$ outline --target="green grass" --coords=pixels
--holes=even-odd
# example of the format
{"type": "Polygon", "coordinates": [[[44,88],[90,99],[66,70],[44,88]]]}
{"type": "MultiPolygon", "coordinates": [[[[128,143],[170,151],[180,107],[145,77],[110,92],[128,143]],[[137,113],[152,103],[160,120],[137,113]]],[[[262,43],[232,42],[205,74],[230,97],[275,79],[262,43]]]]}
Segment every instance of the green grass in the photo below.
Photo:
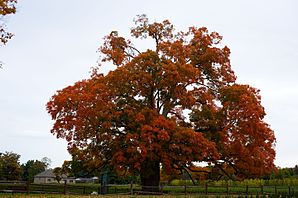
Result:
{"type": "MultiPolygon", "coordinates": [[[[225,198],[232,197],[242,197],[244,198],[244,196],[233,196],[221,195],[223,196],[215,195],[169,195],[156,195],[158,196],[150,195],[132,195],[134,196],[128,195],[112,195],[96,196],[88,195],[84,196],[78,195],[54,195],[50,194],[38,195],[15,194],[14,195],[10,194],[1,194],[0,192],[0,197],[3,198],[176,198],[174,197],[183,198],[208,198],[227,197],[225,198]]],[[[251,197],[257,197],[255,196],[248,196],[251,197]]]]}
{"type": "MultiPolygon", "coordinates": [[[[241,195],[159,195],[155,196],[149,195],[137,195],[132,196],[128,195],[113,195],[95,196],[89,195],[85,196],[77,195],[50,195],[46,194],[42,195],[34,195],[16,194],[12,195],[4,194],[0,194],[0,198],[177,198],[227,198],[272,198],[289,197],[284,195],[283,196],[277,195],[279,196],[262,195],[264,196],[258,195],[253,195],[249,196],[241,195]]],[[[297,196],[292,196],[295,197],[297,196]]]]}
{"type": "MultiPolygon", "coordinates": [[[[0,197],[2,198],[6,197],[17,198],[55,198],[80,198],[78,197],[87,198],[127,198],[138,198],[136,197],[145,198],[164,198],[183,197],[190,197],[188,198],[197,197],[202,197],[200,196],[190,196],[192,195],[187,196],[183,196],[179,195],[175,196],[171,195],[153,196],[151,195],[132,195],[134,196],[128,195],[97,195],[99,196],[89,195],[84,196],[80,195],[56,195],[48,194],[40,195],[34,194],[30,195],[22,194],[1,194],[0,192],[0,197]]],[[[203,197],[205,197],[204,195],[203,197]]]]}
{"type": "MultiPolygon", "coordinates": [[[[298,197],[298,185],[290,187],[286,185],[271,186],[241,185],[228,186],[228,182],[227,184],[222,183],[220,184],[214,184],[191,186],[164,186],[161,190],[164,194],[164,196],[156,196],[159,197],[177,197],[181,196],[194,197],[204,197],[208,196],[219,197],[227,197],[231,196],[238,197],[256,197],[261,194],[269,196],[277,195],[276,196],[281,195],[285,196],[290,194],[293,197],[298,197]],[[208,191],[206,195],[206,186],[208,191]]],[[[46,184],[40,185],[34,184],[30,184],[30,196],[25,196],[25,194],[9,193],[4,193],[0,194],[0,197],[54,197],[52,198],[61,197],[89,197],[92,192],[100,192],[100,184],[73,184],[69,185],[59,184],[46,184]],[[65,191],[68,195],[63,195],[65,191]],[[81,196],[84,194],[86,196],[81,196]]],[[[108,194],[103,197],[120,197],[124,194],[130,195],[130,185],[111,185],[108,190],[108,194]]],[[[21,190],[27,193],[26,184],[0,184],[0,190],[21,190]]],[[[141,187],[137,185],[133,186],[134,191],[140,191],[141,187]]],[[[124,197],[136,197],[134,196],[123,196],[124,197]]]]}

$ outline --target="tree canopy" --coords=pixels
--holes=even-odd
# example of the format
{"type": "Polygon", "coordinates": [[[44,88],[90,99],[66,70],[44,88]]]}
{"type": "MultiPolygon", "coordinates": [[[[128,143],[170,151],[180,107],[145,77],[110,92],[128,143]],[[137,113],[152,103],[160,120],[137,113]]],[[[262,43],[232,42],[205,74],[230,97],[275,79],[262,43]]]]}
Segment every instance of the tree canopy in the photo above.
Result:
{"type": "Polygon", "coordinates": [[[21,167],[19,163],[20,155],[17,154],[12,152],[7,152],[3,153],[0,153],[0,180],[19,180],[21,176],[21,171],[22,173],[21,167]]]}
{"type": "Polygon", "coordinates": [[[57,92],[47,104],[47,109],[55,122],[51,132],[59,138],[65,138],[68,142],[68,149],[71,154],[77,156],[92,166],[100,168],[107,164],[113,165],[119,169],[140,172],[142,186],[155,186],[159,185],[160,165],[169,174],[193,168],[193,162],[207,162],[213,165],[220,175],[229,175],[236,178],[253,177],[271,172],[274,168],[275,152],[274,148],[275,140],[274,133],[264,121],[265,111],[261,104],[261,98],[258,90],[248,85],[241,85],[236,83],[236,76],[231,68],[229,56],[230,52],[229,48],[221,44],[222,36],[215,32],[209,32],[207,28],[190,27],[187,31],[176,32],[173,25],[167,20],[159,22],[150,23],[146,15],[140,15],[135,18],[135,26],[131,30],[131,36],[136,39],[152,39],[155,44],[155,49],[149,49],[143,52],[139,51],[130,40],[120,36],[115,30],[105,37],[103,45],[99,49],[102,57],[100,66],[95,70],[90,78],[80,81],[57,92]],[[118,67],[106,75],[100,74],[100,69],[106,62],[111,62],[118,67]]]}
{"type": "Polygon", "coordinates": [[[47,164],[45,162],[37,160],[28,160],[27,162],[21,165],[22,171],[22,179],[23,181],[27,181],[31,183],[34,181],[34,176],[46,170],[47,166],[47,164]]]}
{"type": "Polygon", "coordinates": [[[34,176],[42,172],[48,168],[49,163],[50,159],[46,157],[45,157],[40,160],[28,160],[26,163],[20,164],[20,159],[21,155],[17,154],[17,153],[5,151],[4,153],[0,152],[0,180],[20,180],[24,181],[33,182],[34,180],[34,176]]]}

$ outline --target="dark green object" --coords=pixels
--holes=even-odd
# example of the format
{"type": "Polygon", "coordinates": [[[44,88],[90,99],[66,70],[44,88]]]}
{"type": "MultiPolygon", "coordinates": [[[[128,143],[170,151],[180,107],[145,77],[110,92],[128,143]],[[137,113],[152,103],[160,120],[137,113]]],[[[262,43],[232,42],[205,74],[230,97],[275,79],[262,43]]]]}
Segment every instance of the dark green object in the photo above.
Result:
{"type": "Polygon", "coordinates": [[[103,168],[100,174],[101,182],[101,192],[99,193],[103,194],[103,195],[108,193],[108,186],[110,179],[110,173],[109,168],[103,168]]]}

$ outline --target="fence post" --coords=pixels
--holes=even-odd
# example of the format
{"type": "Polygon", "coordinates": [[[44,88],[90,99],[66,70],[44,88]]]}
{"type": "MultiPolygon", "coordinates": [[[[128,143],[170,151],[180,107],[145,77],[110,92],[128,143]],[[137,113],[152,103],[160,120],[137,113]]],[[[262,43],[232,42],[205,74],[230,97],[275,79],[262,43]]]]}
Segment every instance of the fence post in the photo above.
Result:
{"type": "Polygon", "coordinates": [[[261,195],[263,195],[263,185],[261,185],[261,195]]]}
{"type": "MultiPolygon", "coordinates": [[[[98,194],[101,194],[101,185],[102,184],[98,185],[98,194]]],[[[84,189],[85,189],[85,188],[84,187],[84,189]]]]}
{"type": "Polygon", "coordinates": [[[248,195],[248,188],[249,188],[247,184],[246,186],[246,195],[248,195]]]}
{"type": "Polygon", "coordinates": [[[108,187],[106,182],[102,182],[101,185],[101,190],[100,191],[102,195],[104,195],[108,193],[108,187]]]}
{"type": "Polygon", "coordinates": [[[64,180],[64,196],[67,192],[67,187],[66,182],[68,181],[64,180]]]}
{"type": "Polygon", "coordinates": [[[288,186],[289,196],[291,195],[291,188],[292,187],[288,186]]]}
{"type": "Polygon", "coordinates": [[[133,182],[131,180],[130,185],[130,194],[133,195],[133,182]]]}
{"type": "Polygon", "coordinates": [[[205,193],[207,196],[208,192],[208,183],[205,183],[205,193]]]}
{"type": "Polygon", "coordinates": [[[227,193],[229,196],[229,184],[227,182],[226,191],[227,189],[227,193]]]}
{"type": "Polygon", "coordinates": [[[184,193],[186,196],[187,193],[187,189],[186,191],[187,188],[185,183],[184,188],[184,193]]]}
{"type": "Polygon", "coordinates": [[[277,186],[275,184],[275,195],[277,195],[277,186]]]}
{"type": "Polygon", "coordinates": [[[30,182],[28,180],[26,183],[26,190],[27,192],[25,193],[29,194],[30,192],[30,182]]]}

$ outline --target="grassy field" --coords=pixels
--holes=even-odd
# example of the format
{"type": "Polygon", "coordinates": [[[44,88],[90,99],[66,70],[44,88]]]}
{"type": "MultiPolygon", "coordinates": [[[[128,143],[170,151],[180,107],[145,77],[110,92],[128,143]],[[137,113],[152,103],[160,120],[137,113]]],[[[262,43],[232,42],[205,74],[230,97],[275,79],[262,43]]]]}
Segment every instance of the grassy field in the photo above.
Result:
{"type": "Polygon", "coordinates": [[[15,183],[2,183],[0,186],[0,198],[5,197],[22,197],[26,198],[31,197],[38,197],[43,198],[49,197],[56,198],[60,197],[65,198],[92,197],[113,198],[117,197],[129,198],[140,197],[151,198],[156,197],[161,198],[184,197],[258,197],[298,197],[298,185],[291,186],[289,185],[277,185],[273,186],[259,185],[248,185],[229,183],[224,184],[214,183],[202,185],[190,186],[161,186],[161,192],[164,194],[160,196],[142,196],[141,186],[137,185],[110,185],[107,195],[102,196],[98,195],[89,195],[93,192],[100,192],[101,188],[99,184],[73,184],[69,185],[59,184],[37,184],[15,183]],[[19,193],[27,193],[31,193],[28,195],[19,193]],[[128,195],[133,192],[134,195],[128,195]]]}

